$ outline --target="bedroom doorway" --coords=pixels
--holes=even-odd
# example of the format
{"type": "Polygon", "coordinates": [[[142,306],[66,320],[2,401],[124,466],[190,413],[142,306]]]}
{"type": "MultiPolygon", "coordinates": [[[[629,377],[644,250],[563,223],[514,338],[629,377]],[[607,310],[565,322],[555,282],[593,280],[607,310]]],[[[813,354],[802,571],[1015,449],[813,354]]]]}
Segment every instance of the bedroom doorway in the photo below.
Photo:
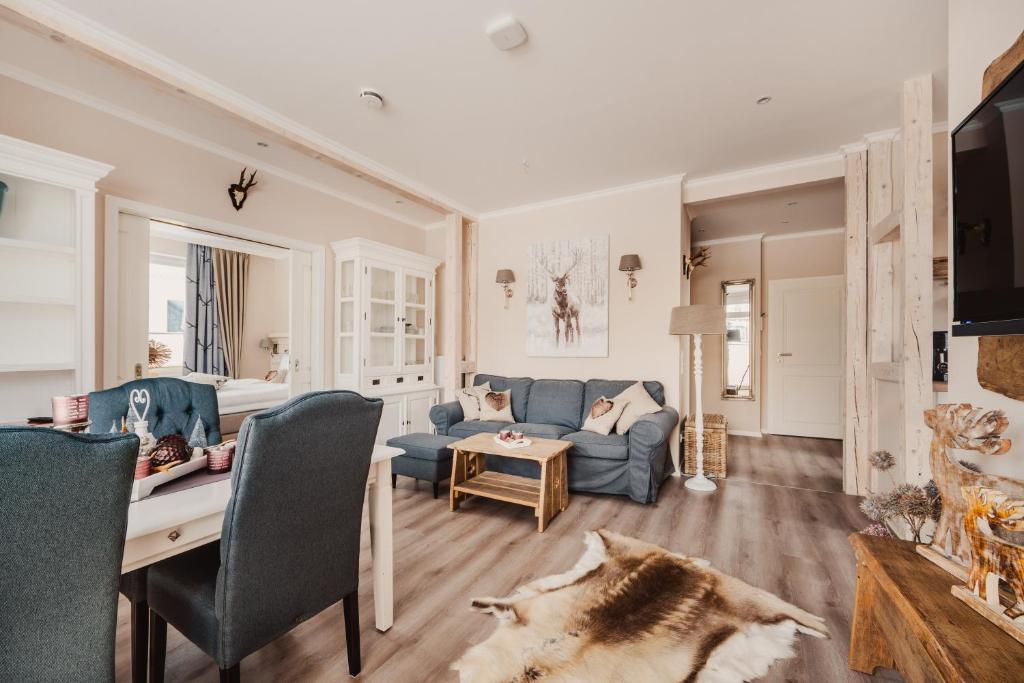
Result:
{"type": "Polygon", "coordinates": [[[205,220],[111,197],[107,201],[103,384],[109,388],[140,377],[173,376],[217,385],[221,416],[246,413],[274,406],[293,396],[323,386],[323,316],[312,315],[324,306],[324,251],[322,247],[248,229],[205,220]]]}

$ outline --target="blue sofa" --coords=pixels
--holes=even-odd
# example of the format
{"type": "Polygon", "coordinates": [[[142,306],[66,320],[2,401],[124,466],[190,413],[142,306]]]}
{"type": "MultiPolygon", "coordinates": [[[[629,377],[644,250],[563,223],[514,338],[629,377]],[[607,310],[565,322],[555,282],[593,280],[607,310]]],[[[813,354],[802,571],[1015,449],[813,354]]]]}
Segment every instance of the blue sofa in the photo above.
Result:
{"type": "MultiPolygon", "coordinates": [[[[660,382],[644,382],[645,388],[655,401],[665,407],[659,412],[641,417],[624,436],[613,433],[606,436],[581,429],[587,409],[601,396],[615,397],[635,381],[591,380],[587,381],[521,378],[479,374],[474,378],[474,386],[489,382],[493,391],[511,390],[511,404],[515,424],[489,421],[465,421],[461,406],[457,401],[434,406],[429,414],[438,434],[462,438],[483,432],[495,432],[507,428],[521,431],[528,436],[565,440],[573,443],[568,459],[569,487],[576,491],[625,495],[640,503],[656,502],[658,488],[668,473],[669,439],[679,420],[678,412],[665,404],[664,389],[660,382]]],[[[487,456],[487,467],[492,470],[536,478],[540,476],[536,464],[518,459],[487,456]]]]}

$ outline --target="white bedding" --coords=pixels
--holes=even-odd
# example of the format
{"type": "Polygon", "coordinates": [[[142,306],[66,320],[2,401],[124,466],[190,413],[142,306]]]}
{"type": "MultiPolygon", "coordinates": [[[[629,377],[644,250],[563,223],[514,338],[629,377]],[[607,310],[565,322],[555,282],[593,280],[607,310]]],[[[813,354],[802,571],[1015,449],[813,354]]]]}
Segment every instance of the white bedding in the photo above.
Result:
{"type": "Polygon", "coordinates": [[[230,379],[216,392],[220,414],[226,414],[259,410],[276,406],[288,399],[290,388],[288,384],[274,383],[252,378],[230,379]]]}

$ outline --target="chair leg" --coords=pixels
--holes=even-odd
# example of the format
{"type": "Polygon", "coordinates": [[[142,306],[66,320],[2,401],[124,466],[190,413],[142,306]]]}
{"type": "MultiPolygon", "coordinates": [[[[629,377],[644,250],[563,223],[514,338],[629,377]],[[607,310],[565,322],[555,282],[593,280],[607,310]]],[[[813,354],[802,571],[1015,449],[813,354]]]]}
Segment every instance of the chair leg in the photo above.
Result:
{"type": "Polygon", "coordinates": [[[220,679],[220,683],[240,683],[240,664],[236,664],[228,669],[221,668],[219,671],[220,679]]]}
{"type": "Polygon", "coordinates": [[[163,683],[164,679],[165,669],[167,634],[167,622],[155,610],[150,610],[149,623],[150,636],[149,651],[149,683],[163,683]]]}
{"type": "Polygon", "coordinates": [[[397,474],[392,473],[391,477],[392,481],[392,488],[396,488],[397,484],[397,474]]]}
{"type": "Polygon", "coordinates": [[[433,499],[437,499],[439,495],[439,483],[435,481],[434,483],[433,481],[433,499]]]}
{"type": "Polygon", "coordinates": [[[350,673],[352,677],[358,676],[361,670],[361,661],[358,604],[358,590],[354,590],[349,594],[343,597],[343,602],[347,653],[350,673]]]}
{"type": "Polygon", "coordinates": [[[147,677],[147,652],[149,637],[148,623],[150,610],[145,600],[131,601],[131,635],[132,657],[132,683],[146,683],[147,677]]]}

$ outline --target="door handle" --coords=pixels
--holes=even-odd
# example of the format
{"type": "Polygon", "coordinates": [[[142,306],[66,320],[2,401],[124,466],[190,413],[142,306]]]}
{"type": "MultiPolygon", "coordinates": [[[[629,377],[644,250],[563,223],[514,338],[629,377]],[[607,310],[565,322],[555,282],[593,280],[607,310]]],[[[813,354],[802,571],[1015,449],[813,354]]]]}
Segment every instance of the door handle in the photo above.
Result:
{"type": "Polygon", "coordinates": [[[782,352],[777,354],[779,358],[780,357],[791,357],[795,354],[788,352],[782,352]]]}

